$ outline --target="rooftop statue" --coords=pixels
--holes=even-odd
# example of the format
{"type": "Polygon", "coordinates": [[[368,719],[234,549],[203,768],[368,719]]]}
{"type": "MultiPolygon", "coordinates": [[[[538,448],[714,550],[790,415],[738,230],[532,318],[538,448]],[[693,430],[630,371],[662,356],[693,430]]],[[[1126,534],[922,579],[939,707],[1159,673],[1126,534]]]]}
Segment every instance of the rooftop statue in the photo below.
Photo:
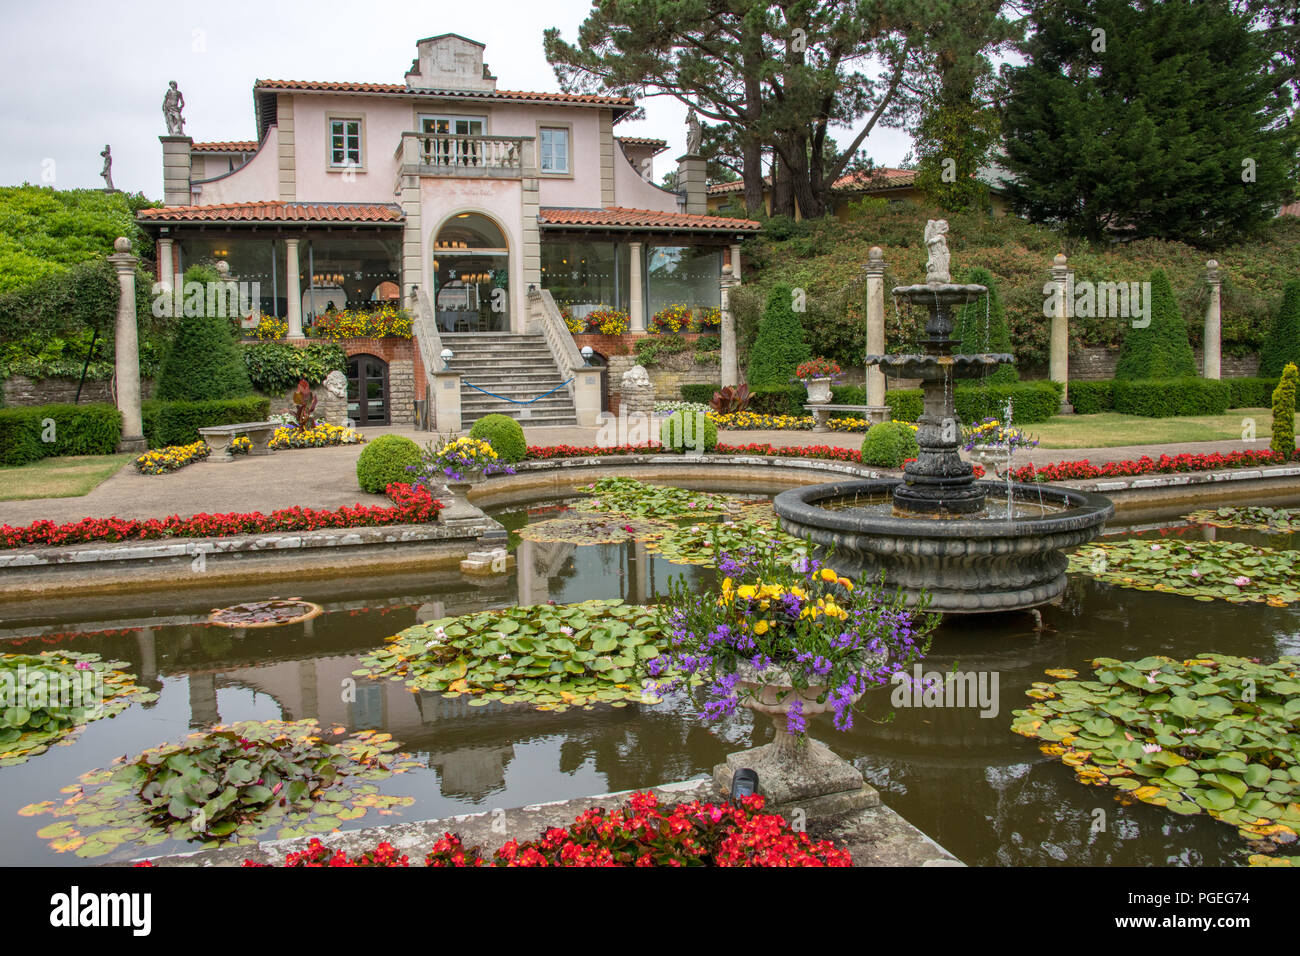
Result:
{"type": "Polygon", "coordinates": [[[169,88],[165,95],[162,105],[162,109],[166,120],[168,135],[175,136],[184,135],[184,122],[182,111],[185,104],[183,96],[178,88],[177,82],[173,80],[169,84],[169,88]]]}

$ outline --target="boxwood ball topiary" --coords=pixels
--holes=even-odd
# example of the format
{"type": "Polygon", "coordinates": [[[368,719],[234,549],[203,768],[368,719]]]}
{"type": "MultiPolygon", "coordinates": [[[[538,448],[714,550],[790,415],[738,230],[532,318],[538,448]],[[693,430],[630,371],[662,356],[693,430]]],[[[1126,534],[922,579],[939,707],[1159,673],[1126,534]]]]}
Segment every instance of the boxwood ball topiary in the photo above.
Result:
{"type": "Polygon", "coordinates": [[[522,461],[525,457],[527,448],[523,430],[517,421],[503,414],[491,414],[475,421],[468,436],[474,439],[488,441],[501,460],[512,464],[522,461]]]}
{"type": "Polygon", "coordinates": [[[902,467],[903,461],[919,456],[919,447],[915,433],[910,426],[896,422],[883,422],[869,427],[864,439],[861,450],[863,463],[873,466],[895,468],[902,467]]]}
{"type": "Polygon", "coordinates": [[[696,451],[704,453],[711,452],[716,448],[718,439],[717,425],[702,412],[687,412],[677,411],[661,422],[660,441],[665,448],[677,451],[696,451]]]}
{"type": "Polygon", "coordinates": [[[366,444],[357,461],[357,478],[361,490],[371,493],[383,493],[390,484],[396,482],[410,482],[413,476],[406,470],[407,466],[421,464],[422,458],[420,447],[410,439],[395,435],[383,435],[366,444]]]}

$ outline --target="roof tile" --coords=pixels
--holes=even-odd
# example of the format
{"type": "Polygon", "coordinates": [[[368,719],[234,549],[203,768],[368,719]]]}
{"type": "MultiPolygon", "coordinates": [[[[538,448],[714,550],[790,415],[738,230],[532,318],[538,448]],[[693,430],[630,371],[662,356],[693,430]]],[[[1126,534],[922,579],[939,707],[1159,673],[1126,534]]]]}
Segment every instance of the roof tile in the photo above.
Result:
{"type": "Polygon", "coordinates": [[[403,222],[403,215],[398,207],[386,204],[338,204],[268,201],[256,202],[164,207],[141,210],[136,218],[141,221],[198,222],[390,222],[403,222]]]}
{"type": "Polygon", "coordinates": [[[315,92],[344,92],[394,94],[421,96],[433,95],[450,97],[478,99],[499,99],[562,103],[579,103],[631,107],[634,101],[628,97],[527,91],[420,89],[412,89],[403,84],[361,83],[349,82],[277,80],[256,80],[254,89],[277,90],[297,90],[315,92]]]}
{"type": "Polygon", "coordinates": [[[604,226],[618,228],[662,228],[725,231],[756,231],[761,228],[761,223],[752,220],[704,215],[685,214],[619,207],[607,207],[603,209],[553,208],[548,207],[540,210],[539,221],[545,225],[604,226]]]}
{"type": "Polygon", "coordinates": [[[259,145],[257,141],[217,141],[213,142],[194,142],[191,146],[192,151],[199,152],[255,152],[259,145]]]}

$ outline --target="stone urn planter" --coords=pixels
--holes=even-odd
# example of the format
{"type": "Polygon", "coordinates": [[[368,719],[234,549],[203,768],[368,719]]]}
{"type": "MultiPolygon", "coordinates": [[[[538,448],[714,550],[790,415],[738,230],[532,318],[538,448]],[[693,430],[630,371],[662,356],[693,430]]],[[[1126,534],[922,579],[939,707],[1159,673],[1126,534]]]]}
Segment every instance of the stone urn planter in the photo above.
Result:
{"type": "Polygon", "coordinates": [[[440,523],[450,527],[455,527],[470,523],[475,523],[483,518],[483,513],[469,501],[468,496],[474,485],[483,480],[483,470],[465,470],[459,480],[448,479],[445,483],[447,495],[441,498],[445,506],[438,516],[440,523]]]}
{"type": "Polygon", "coordinates": [[[808,397],[808,404],[825,404],[831,402],[831,389],[832,379],[827,377],[809,379],[805,381],[808,397]]]}
{"type": "MultiPolygon", "coordinates": [[[[737,668],[738,688],[747,694],[742,702],[753,711],[771,716],[776,734],[773,743],[727,755],[726,762],[714,767],[714,780],[723,789],[729,791],[734,773],[741,768],[754,769],[759,779],[758,791],[767,798],[766,809],[772,812],[832,815],[880,805],[879,794],[866,783],[860,771],[820,742],[802,734],[791,734],[787,728],[787,712],[795,699],[803,700],[803,716],[810,717],[833,709],[829,699],[820,703],[816,700],[827,690],[822,687],[794,688],[789,673],[775,666],[759,672],[743,661],[737,668]]],[[[854,695],[855,704],[862,695],[854,695]]]]}
{"type": "Polygon", "coordinates": [[[1011,452],[1006,445],[980,445],[974,447],[970,453],[972,457],[983,465],[987,472],[999,473],[999,469],[1009,467],[1011,452]]]}

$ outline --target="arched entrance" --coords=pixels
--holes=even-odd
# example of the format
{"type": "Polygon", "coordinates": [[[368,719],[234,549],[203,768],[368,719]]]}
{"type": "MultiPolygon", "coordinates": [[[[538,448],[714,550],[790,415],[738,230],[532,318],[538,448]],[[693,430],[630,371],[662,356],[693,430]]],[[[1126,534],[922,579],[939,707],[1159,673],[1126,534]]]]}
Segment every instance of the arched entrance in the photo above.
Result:
{"type": "Polygon", "coordinates": [[[451,216],[439,229],[433,241],[433,266],[435,313],[440,332],[445,334],[468,333],[507,333],[511,332],[508,240],[502,229],[488,217],[478,213],[464,212],[451,216]]]}
{"type": "Polygon", "coordinates": [[[356,354],[349,359],[347,368],[348,390],[348,418],[359,427],[370,425],[386,425],[390,423],[388,364],[375,356],[367,354],[356,354]]]}

